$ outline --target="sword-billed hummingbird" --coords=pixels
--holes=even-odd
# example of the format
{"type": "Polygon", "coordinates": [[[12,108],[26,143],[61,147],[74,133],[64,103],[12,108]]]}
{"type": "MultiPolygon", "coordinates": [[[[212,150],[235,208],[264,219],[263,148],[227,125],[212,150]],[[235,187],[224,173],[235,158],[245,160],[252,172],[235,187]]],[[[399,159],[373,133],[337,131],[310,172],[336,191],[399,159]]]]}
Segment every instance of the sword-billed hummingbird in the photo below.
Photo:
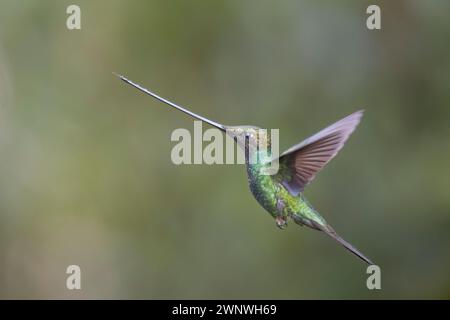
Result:
{"type": "Polygon", "coordinates": [[[364,111],[358,111],[334,123],[284,152],[278,157],[279,165],[278,173],[269,176],[265,171],[272,159],[266,152],[262,154],[249,154],[259,152],[257,148],[248,148],[252,145],[257,145],[259,139],[263,139],[265,144],[270,148],[270,138],[266,135],[262,135],[258,127],[250,126],[226,126],[196,114],[183,107],[163,98],[122,76],[116,74],[121,80],[160,101],[191,116],[225,132],[234,138],[238,136],[245,136],[246,143],[237,143],[245,152],[246,167],[250,190],[261,206],[268,211],[275,220],[278,227],[282,229],[286,229],[288,220],[292,219],[296,224],[324,232],[362,260],[371,265],[373,263],[353,246],[338,235],[319,213],[315,210],[303,195],[304,188],[314,179],[316,174],[338,153],[361,120],[364,111]],[[249,161],[250,157],[257,161],[249,161]]]}

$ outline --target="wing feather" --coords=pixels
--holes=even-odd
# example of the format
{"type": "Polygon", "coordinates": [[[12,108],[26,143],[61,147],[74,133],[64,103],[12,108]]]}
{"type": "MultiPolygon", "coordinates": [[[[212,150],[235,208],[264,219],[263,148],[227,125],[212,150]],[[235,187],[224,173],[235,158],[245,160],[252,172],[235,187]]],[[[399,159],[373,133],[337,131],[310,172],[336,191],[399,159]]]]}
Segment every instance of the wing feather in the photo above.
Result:
{"type": "Polygon", "coordinates": [[[333,159],[342,148],[349,137],[359,123],[363,115],[363,111],[358,111],[338,121],[282,153],[279,159],[282,170],[276,176],[292,194],[296,195],[304,189],[315,177],[318,172],[332,159],[333,159]]]}

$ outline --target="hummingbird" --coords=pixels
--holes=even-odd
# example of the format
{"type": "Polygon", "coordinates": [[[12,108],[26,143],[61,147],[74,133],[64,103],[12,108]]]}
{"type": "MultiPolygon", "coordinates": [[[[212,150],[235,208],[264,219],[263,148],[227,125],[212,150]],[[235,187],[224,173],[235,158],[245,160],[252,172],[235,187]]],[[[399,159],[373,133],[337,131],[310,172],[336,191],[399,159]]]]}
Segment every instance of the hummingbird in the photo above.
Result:
{"type": "Polygon", "coordinates": [[[279,165],[277,173],[269,176],[266,170],[273,159],[270,153],[265,152],[261,154],[256,146],[261,138],[270,149],[270,136],[262,134],[258,127],[245,125],[241,126],[229,126],[221,124],[199,115],[154,93],[121,75],[113,73],[125,83],[158,100],[196,119],[206,123],[230,135],[245,153],[245,161],[248,181],[250,190],[257,201],[274,219],[279,229],[285,229],[290,220],[301,226],[305,226],[325,233],[349,251],[371,266],[373,262],[339,235],[312,205],[308,202],[303,193],[306,186],[312,182],[318,172],[322,170],[327,163],[337,155],[360,122],[363,115],[363,110],[357,111],[330,125],[317,133],[288,149],[277,157],[279,165]],[[250,157],[257,160],[250,162],[250,157]],[[235,139],[239,136],[246,139],[235,139]]]}

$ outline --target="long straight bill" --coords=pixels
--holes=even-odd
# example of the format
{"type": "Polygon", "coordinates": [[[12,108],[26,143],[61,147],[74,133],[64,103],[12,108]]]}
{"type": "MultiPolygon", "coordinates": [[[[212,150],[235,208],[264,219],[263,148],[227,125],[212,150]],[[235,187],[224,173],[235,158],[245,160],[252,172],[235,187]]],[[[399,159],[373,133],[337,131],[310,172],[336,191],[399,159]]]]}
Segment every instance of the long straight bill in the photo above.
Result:
{"type": "Polygon", "coordinates": [[[200,120],[209,124],[223,131],[227,131],[224,125],[220,124],[201,116],[194,113],[166,99],[161,97],[145,88],[133,82],[125,77],[121,75],[113,73],[117,76],[123,81],[148,95],[149,95],[158,100],[166,104],[187,114],[196,119],[200,120]]]}

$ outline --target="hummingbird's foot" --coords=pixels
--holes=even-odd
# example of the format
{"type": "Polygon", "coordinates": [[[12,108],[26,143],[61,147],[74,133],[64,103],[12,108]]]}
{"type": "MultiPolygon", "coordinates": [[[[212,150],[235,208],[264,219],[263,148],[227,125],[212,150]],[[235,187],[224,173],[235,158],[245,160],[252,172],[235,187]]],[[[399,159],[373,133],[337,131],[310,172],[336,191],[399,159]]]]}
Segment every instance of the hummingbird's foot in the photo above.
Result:
{"type": "Polygon", "coordinates": [[[283,200],[279,199],[277,199],[276,207],[279,215],[277,215],[276,220],[277,227],[283,230],[286,229],[287,225],[287,221],[285,216],[283,214],[283,210],[285,209],[285,205],[283,200]]]}
{"type": "Polygon", "coordinates": [[[287,227],[287,223],[286,218],[282,216],[278,216],[276,219],[276,223],[277,227],[281,229],[282,230],[286,229],[287,227]]]}

